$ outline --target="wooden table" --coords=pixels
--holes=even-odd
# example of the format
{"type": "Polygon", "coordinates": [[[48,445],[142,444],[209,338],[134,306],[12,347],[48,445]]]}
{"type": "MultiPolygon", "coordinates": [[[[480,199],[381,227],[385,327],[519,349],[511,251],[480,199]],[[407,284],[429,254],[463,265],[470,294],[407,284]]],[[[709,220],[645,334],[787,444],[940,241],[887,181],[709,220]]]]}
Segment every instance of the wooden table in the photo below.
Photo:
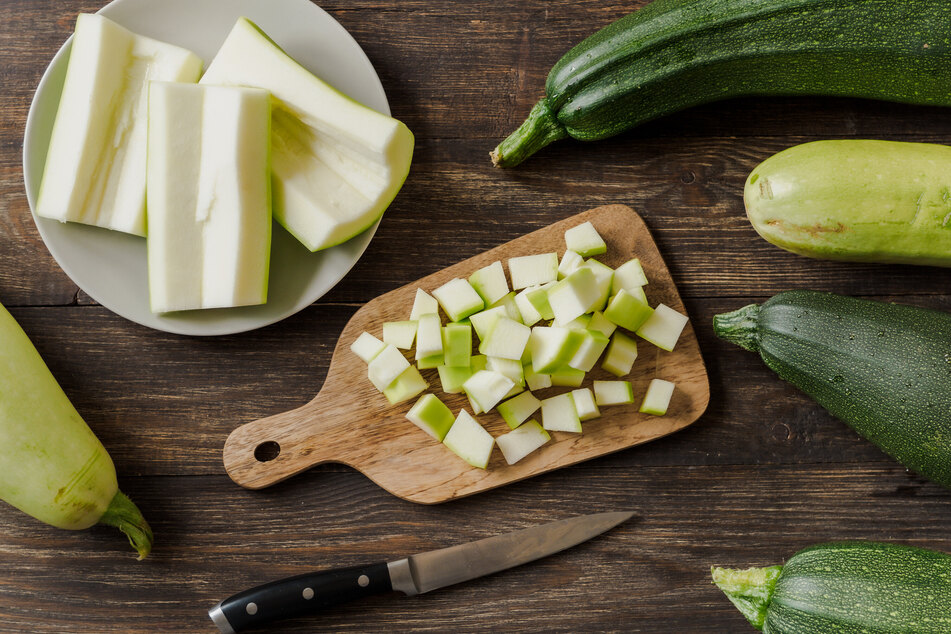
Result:
{"type": "Polygon", "coordinates": [[[492,169],[487,153],[525,115],[540,93],[547,70],[567,48],[644,1],[328,0],[321,4],[359,40],[380,74],[395,116],[406,122],[418,137],[413,171],[362,260],[336,289],[295,317],[259,331],[221,338],[189,338],[152,331],[115,316],[83,295],[52,260],[35,230],[23,189],[20,161],[24,123],[34,87],[80,11],[97,11],[102,2],[87,0],[4,0],[0,5],[0,298],[27,331],[65,390],[116,460],[121,486],[139,505],[155,529],[156,547],[148,561],[138,563],[120,535],[107,527],[76,534],[49,528],[8,507],[0,508],[0,631],[213,632],[205,611],[224,596],[261,582],[322,567],[351,565],[462,542],[581,513],[633,508],[638,518],[605,536],[534,564],[413,599],[385,597],[292,622],[274,631],[524,631],[749,632],[742,617],[709,581],[709,566],[778,564],[798,549],[824,539],[892,540],[951,551],[951,493],[903,469],[767,369],[756,357],[713,337],[711,316],[797,286],[951,309],[951,270],[809,261],[759,240],[744,216],[741,193],[746,174],[760,161],[785,147],[813,139],[867,137],[941,142],[951,133],[951,116],[944,110],[842,99],[748,99],[696,108],[597,145],[562,141],[513,171],[492,169]],[[638,208],[657,238],[695,324],[711,377],[712,401],[706,415],[685,431],[657,442],[450,504],[426,507],[399,500],[346,467],[322,466],[266,491],[251,492],[232,484],[220,463],[224,438],[238,424],[301,405],[319,389],[339,330],[358,307],[379,294],[544,225],[594,206],[618,202],[638,208]]]}

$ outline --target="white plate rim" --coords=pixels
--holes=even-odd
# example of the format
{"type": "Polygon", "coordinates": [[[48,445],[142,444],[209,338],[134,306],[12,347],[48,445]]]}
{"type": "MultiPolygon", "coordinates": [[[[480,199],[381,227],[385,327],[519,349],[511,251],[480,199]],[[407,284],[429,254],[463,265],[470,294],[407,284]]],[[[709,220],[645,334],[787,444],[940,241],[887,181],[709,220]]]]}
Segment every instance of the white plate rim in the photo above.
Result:
{"type": "MultiPolygon", "coordinates": [[[[60,92],[47,96],[53,72],[63,65],[72,40],[71,34],[50,61],[38,84],[29,109],[24,134],[22,167],[27,198],[33,220],[44,243],[58,265],[75,284],[95,301],[115,314],[142,326],[174,334],[194,336],[216,336],[242,333],[268,326],[293,315],[310,305],[328,292],[346,276],[367,249],[380,224],[380,219],[370,228],[342,245],[320,252],[334,256],[350,251],[350,256],[318,285],[276,311],[259,310],[257,315],[250,317],[244,315],[269,306],[206,310],[160,315],[152,314],[146,302],[143,311],[131,311],[117,306],[113,298],[94,290],[79,281],[84,276],[69,255],[61,248],[55,235],[56,230],[117,233],[73,223],[64,223],[36,217],[35,202],[43,167],[37,172],[32,165],[34,152],[46,151],[45,147],[37,148],[34,140],[39,133],[38,112],[44,100],[54,100],[58,104],[60,92]]],[[[257,6],[262,13],[279,2],[304,15],[311,11],[310,19],[323,23],[322,27],[349,47],[350,59],[364,75],[360,80],[364,103],[388,115],[390,110],[382,83],[365,52],[353,36],[328,13],[308,0],[244,0],[243,6],[257,6]]],[[[108,16],[137,5],[160,4],[144,0],[113,0],[96,12],[108,16]]],[[[283,233],[285,241],[293,239],[275,221],[273,233],[277,237],[283,233]]],[[[200,0],[212,4],[235,4],[233,0],[200,0]]],[[[240,12],[254,20],[261,15],[253,10],[240,12]]],[[[283,47],[279,34],[268,33],[283,47]]]]}

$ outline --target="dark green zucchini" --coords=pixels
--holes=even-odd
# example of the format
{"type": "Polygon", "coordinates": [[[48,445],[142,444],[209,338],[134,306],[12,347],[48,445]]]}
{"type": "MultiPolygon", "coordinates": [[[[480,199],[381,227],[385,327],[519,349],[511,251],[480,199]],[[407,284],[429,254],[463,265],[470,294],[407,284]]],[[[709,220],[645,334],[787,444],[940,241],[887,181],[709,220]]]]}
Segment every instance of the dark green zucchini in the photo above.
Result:
{"type": "Polygon", "coordinates": [[[809,547],[797,553],[783,566],[737,570],[712,568],[714,582],[754,626],[768,634],[946,634],[951,631],[951,556],[940,552],[901,545],[869,542],[838,542],[809,547]]]}
{"type": "Polygon", "coordinates": [[[594,33],[563,56],[550,71],[545,85],[546,97],[536,104],[525,122],[491,153],[495,165],[511,168],[551,142],[569,136],[581,140],[604,139],[645,122],[693,106],[727,98],[756,95],[824,95],[858,97],[920,104],[951,105],[951,2],[944,0],[658,0],[594,33]]]}
{"type": "Polygon", "coordinates": [[[761,305],[752,305],[714,317],[714,331],[718,336],[760,354],[765,363],[783,379],[794,384],[829,411],[907,467],[944,486],[951,488],[951,314],[899,304],[889,304],[814,291],[792,291],[778,294],[761,305]]]}

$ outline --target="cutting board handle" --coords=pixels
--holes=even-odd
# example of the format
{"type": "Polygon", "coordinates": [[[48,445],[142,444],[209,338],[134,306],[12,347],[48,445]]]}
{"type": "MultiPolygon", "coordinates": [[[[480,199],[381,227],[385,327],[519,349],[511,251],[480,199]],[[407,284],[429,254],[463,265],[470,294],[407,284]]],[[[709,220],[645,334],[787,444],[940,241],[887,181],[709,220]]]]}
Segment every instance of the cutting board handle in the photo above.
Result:
{"type": "Polygon", "coordinates": [[[334,461],[341,462],[340,457],[345,455],[346,444],[352,443],[352,435],[345,432],[346,421],[340,419],[341,408],[338,402],[334,408],[319,393],[312,401],[299,408],[244,424],[233,431],[226,441],[223,453],[224,465],[228,474],[237,484],[250,489],[260,489],[274,484],[321,463],[334,461]]]}

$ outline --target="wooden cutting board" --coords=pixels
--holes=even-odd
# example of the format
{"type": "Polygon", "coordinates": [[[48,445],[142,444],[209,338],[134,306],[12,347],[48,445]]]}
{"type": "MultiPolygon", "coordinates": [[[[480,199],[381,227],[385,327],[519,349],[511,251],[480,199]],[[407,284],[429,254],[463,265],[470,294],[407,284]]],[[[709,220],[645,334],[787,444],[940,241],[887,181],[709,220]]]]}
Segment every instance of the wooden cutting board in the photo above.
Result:
{"type": "MultiPolygon", "coordinates": [[[[583,434],[553,433],[551,443],[513,466],[507,465],[496,447],[487,470],[471,467],[404,417],[416,399],[393,407],[368,381],[366,364],[348,349],[363,330],[382,338],[382,323],[408,319],[417,287],[429,292],[455,277],[467,278],[472,272],[499,259],[505,264],[510,257],[548,252],[565,253],[564,231],[590,220],[607,243],[609,252],[596,258],[614,268],[633,257],[639,258],[651,283],[645,289],[651,305],[662,303],[686,313],[672,278],[643,220],[629,206],[611,205],[593,209],[549,226],[433,274],[374,299],[358,310],[346,325],[335,348],[324,385],[314,399],[300,408],[242,425],[231,433],[224,447],[224,465],[232,480],[251,490],[270,486],[320,463],[335,462],[350,465],[393,494],[414,502],[432,504],[459,498],[650,441],[687,427],[705,411],[709,400],[709,382],[692,325],[688,324],[673,352],[664,351],[638,338],[639,355],[629,379],[633,385],[636,404],[601,408],[602,417],[583,423],[583,434]],[[663,378],[677,384],[667,416],[659,417],[638,413],[640,402],[651,378],[663,378]]],[[[470,407],[465,394],[443,394],[436,370],[422,370],[431,390],[455,412],[470,407]]],[[[476,417],[494,437],[510,430],[495,411],[476,417]]],[[[598,366],[588,374],[582,387],[590,387],[593,379],[616,380],[598,366]]],[[[561,387],[536,392],[540,399],[572,389],[561,387]]]]}

